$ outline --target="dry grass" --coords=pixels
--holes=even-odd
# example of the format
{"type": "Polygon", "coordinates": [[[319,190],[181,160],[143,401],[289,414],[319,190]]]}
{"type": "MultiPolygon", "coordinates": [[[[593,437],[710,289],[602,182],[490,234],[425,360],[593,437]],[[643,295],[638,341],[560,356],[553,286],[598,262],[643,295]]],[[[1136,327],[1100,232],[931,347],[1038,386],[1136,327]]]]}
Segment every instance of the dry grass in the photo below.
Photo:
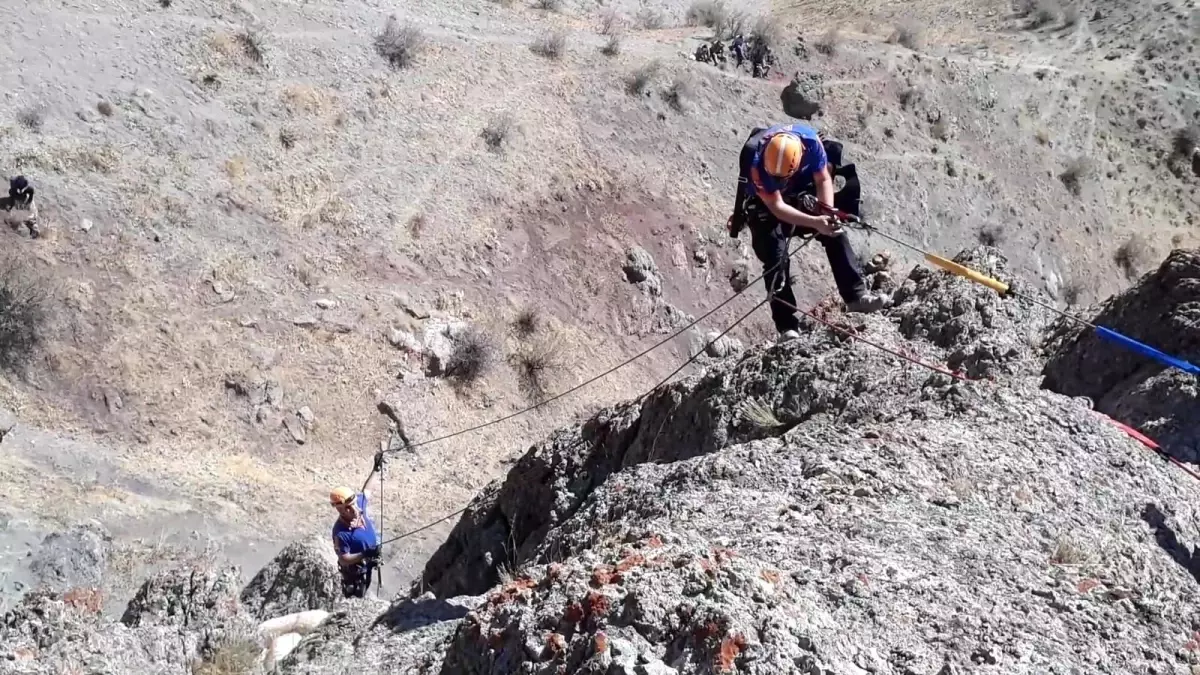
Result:
{"type": "Polygon", "coordinates": [[[1140,234],[1134,234],[1113,253],[1113,260],[1129,279],[1135,279],[1140,275],[1141,271],[1150,261],[1153,252],[1149,242],[1140,234]]]}
{"type": "Polygon", "coordinates": [[[783,425],[772,410],[757,399],[752,398],[743,402],[739,409],[739,415],[741,419],[754,429],[761,430],[771,430],[779,428],[783,425]]]}
{"type": "Polygon", "coordinates": [[[531,44],[530,48],[534,53],[549,59],[557,60],[562,58],[566,51],[567,35],[565,31],[557,30],[544,35],[531,44]]]}
{"type": "Polygon", "coordinates": [[[265,47],[263,35],[254,29],[244,29],[234,37],[243,55],[251,62],[257,64],[262,64],[265,60],[265,47]]]}
{"type": "Polygon", "coordinates": [[[535,334],[538,330],[542,323],[540,311],[535,306],[527,306],[518,311],[512,322],[512,326],[515,333],[519,338],[527,338],[535,334]]]}
{"type": "Polygon", "coordinates": [[[1094,167],[1090,159],[1084,156],[1080,156],[1071,160],[1063,171],[1058,176],[1060,180],[1072,195],[1080,197],[1084,183],[1090,179],[1094,173],[1094,167]]]}
{"type": "Polygon", "coordinates": [[[817,52],[827,56],[832,56],[836,55],[841,39],[840,31],[835,27],[829,29],[821,38],[816,41],[814,47],[817,52]]]}
{"type": "Polygon", "coordinates": [[[564,364],[562,355],[563,351],[561,341],[555,334],[525,344],[513,355],[511,361],[517,372],[519,389],[532,401],[539,402],[545,400],[553,383],[554,375],[562,369],[564,364]]]}
{"type": "Polygon", "coordinates": [[[289,113],[303,112],[316,115],[324,112],[332,106],[332,97],[315,87],[305,84],[288,85],[282,90],[280,98],[289,113]]]}
{"type": "Polygon", "coordinates": [[[685,20],[689,26],[704,26],[714,28],[718,28],[725,22],[729,14],[729,10],[722,0],[695,0],[685,13],[685,20]]]}
{"type": "Polygon", "coordinates": [[[749,39],[751,44],[757,43],[762,44],[774,50],[778,51],[782,41],[782,29],[780,24],[769,16],[763,16],[756,19],[750,31],[749,39]]]}
{"type": "Polygon", "coordinates": [[[714,28],[714,36],[720,39],[731,39],[735,36],[745,32],[750,21],[750,16],[743,11],[739,10],[734,10],[727,13],[723,20],[714,28]]]}
{"type": "Polygon", "coordinates": [[[1077,541],[1065,537],[1059,539],[1056,543],[1055,548],[1051,555],[1050,562],[1055,565],[1062,566],[1079,566],[1088,564],[1091,560],[1091,556],[1087,549],[1077,541]]]}
{"type": "Polygon", "coordinates": [[[654,79],[662,69],[663,65],[662,60],[656,59],[645,64],[637,69],[626,78],[626,92],[631,95],[636,96],[640,96],[645,94],[654,79]]]}
{"type": "Polygon", "coordinates": [[[1056,0],[1032,0],[1027,2],[1023,10],[1030,19],[1029,28],[1035,28],[1055,23],[1058,19],[1061,13],[1061,8],[1056,0]]]}
{"type": "Polygon", "coordinates": [[[46,320],[49,298],[46,282],[28,259],[11,252],[0,255],[0,368],[11,370],[21,370],[27,364],[42,340],[42,330],[46,320]]]}
{"type": "Polygon", "coordinates": [[[510,140],[516,129],[515,118],[509,113],[501,113],[493,116],[481,132],[480,136],[491,151],[501,153],[510,144],[510,140]]]}
{"type": "Polygon", "coordinates": [[[899,92],[898,99],[902,109],[908,110],[915,106],[922,99],[922,94],[920,90],[915,87],[906,87],[899,92]]]}
{"type": "Polygon", "coordinates": [[[648,7],[643,7],[639,12],[637,16],[637,23],[643,30],[658,30],[663,28],[666,23],[666,18],[664,13],[659,9],[648,7]]]}
{"type": "Polygon", "coordinates": [[[899,44],[911,50],[916,51],[920,50],[923,44],[923,32],[919,24],[912,22],[904,22],[894,28],[893,33],[888,37],[888,42],[894,44],[899,44]]]}
{"type": "Polygon", "coordinates": [[[687,104],[691,97],[692,93],[692,89],[691,78],[685,73],[677,76],[672,83],[665,95],[665,99],[672,108],[678,112],[685,112],[687,104]]]}
{"type": "Polygon", "coordinates": [[[998,224],[989,224],[980,227],[977,233],[977,240],[982,245],[994,247],[998,246],[1003,241],[1004,235],[1004,231],[998,224]]]}
{"type": "Polygon", "coordinates": [[[281,146],[285,149],[292,149],[298,141],[298,136],[296,132],[287,128],[282,128],[279,133],[279,139],[281,146]]]}
{"type": "Polygon", "coordinates": [[[417,213],[410,217],[407,225],[410,235],[414,240],[420,238],[426,227],[427,223],[427,216],[423,213],[417,213]]]}
{"type": "Polygon", "coordinates": [[[31,106],[18,111],[15,118],[18,124],[30,131],[37,133],[41,131],[44,125],[45,119],[45,110],[40,106],[31,106]]]}
{"type": "Polygon", "coordinates": [[[223,640],[217,645],[209,657],[195,666],[192,670],[192,675],[250,675],[258,670],[259,660],[262,650],[254,640],[248,637],[240,637],[223,640]]]}
{"type": "Polygon", "coordinates": [[[618,56],[621,52],[621,40],[620,36],[612,35],[607,40],[600,50],[603,55],[610,57],[618,56]]]}
{"type": "Polygon", "coordinates": [[[387,19],[383,31],[374,38],[374,46],[377,53],[385,59],[393,69],[404,69],[412,66],[427,44],[427,40],[423,31],[416,25],[410,22],[401,25],[396,15],[392,15],[387,19]]]}
{"type": "Polygon", "coordinates": [[[17,154],[12,162],[19,169],[29,167],[60,173],[71,171],[95,171],[101,173],[110,173],[118,167],[121,156],[116,149],[110,145],[88,146],[66,141],[64,142],[42,143],[34,150],[17,154]]]}
{"type": "Polygon", "coordinates": [[[494,367],[499,350],[493,337],[487,330],[477,326],[471,326],[453,338],[453,351],[446,365],[445,372],[448,377],[462,384],[470,384],[487,375],[494,367]]]}
{"type": "Polygon", "coordinates": [[[561,10],[562,6],[562,0],[535,0],[534,4],[535,8],[546,11],[557,12],[561,10]]]}
{"type": "Polygon", "coordinates": [[[610,37],[623,35],[625,25],[625,21],[621,14],[614,8],[607,8],[600,13],[598,33],[601,35],[610,37]]]}
{"type": "Polygon", "coordinates": [[[310,172],[287,175],[270,185],[274,196],[273,215],[276,220],[287,225],[308,230],[321,224],[339,228],[350,221],[352,213],[350,207],[341,197],[337,188],[339,183],[326,172],[318,170],[310,172]]]}

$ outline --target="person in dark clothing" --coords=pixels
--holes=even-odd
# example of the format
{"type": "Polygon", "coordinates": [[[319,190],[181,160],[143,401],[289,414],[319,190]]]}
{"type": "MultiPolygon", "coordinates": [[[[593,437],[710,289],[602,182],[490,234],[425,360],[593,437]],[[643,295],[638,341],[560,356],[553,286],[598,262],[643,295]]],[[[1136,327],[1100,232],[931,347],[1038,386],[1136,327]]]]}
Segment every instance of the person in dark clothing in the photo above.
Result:
{"type": "Polygon", "coordinates": [[[874,312],[891,304],[890,296],[868,292],[864,278],[847,236],[829,217],[806,214],[797,208],[804,194],[812,195],[823,204],[857,215],[861,197],[859,182],[853,166],[842,172],[840,144],[823,141],[812,128],[800,123],[754,129],[741,150],[738,194],[734,212],[729,221],[729,234],[736,238],[743,227],[750,227],[752,248],[763,265],[773,321],[783,340],[798,337],[799,322],[794,309],[796,302],[791,286],[788,244],[792,235],[813,233],[824,248],[839,292],[849,312],[874,312]],[[835,194],[833,178],[835,170],[846,179],[845,186],[835,194]]]}
{"type": "Polygon", "coordinates": [[[736,68],[740,69],[746,59],[746,51],[745,40],[741,34],[737,34],[733,40],[730,51],[732,52],[735,62],[736,68]]]}
{"type": "Polygon", "coordinates": [[[0,198],[0,211],[4,212],[3,219],[6,223],[14,227],[27,227],[31,238],[37,238],[41,235],[38,226],[38,212],[34,197],[34,190],[25,177],[18,175],[10,180],[10,185],[8,195],[0,198]]]}
{"type": "Polygon", "coordinates": [[[338,487],[330,492],[330,503],[337,511],[339,516],[332,529],[333,543],[342,579],[343,596],[347,598],[364,598],[370,586],[372,573],[379,564],[380,543],[373,523],[367,514],[367,494],[358,493],[347,487],[338,487]]]}

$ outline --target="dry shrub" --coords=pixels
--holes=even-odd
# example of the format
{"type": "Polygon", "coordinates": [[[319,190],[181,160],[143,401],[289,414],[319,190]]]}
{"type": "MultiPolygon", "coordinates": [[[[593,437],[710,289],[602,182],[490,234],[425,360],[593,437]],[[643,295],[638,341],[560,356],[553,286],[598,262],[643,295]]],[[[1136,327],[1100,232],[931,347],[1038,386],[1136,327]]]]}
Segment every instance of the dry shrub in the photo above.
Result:
{"type": "Polygon", "coordinates": [[[666,93],[665,98],[669,105],[678,112],[685,112],[686,105],[691,96],[692,90],[691,78],[686,74],[680,74],[674,80],[666,93]]]}
{"type": "Polygon", "coordinates": [[[989,224],[980,227],[977,233],[977,240],[982,245],[993,247],[998,246],[1003,240],[1004,231],[998,224],[989,224]]]}
{"type": "Polygon", "coordinates": [[[533,306],[527,306],[518,311],[512,322],[513,329],[518,337],[523,338],[529,337],[536,333],[542,322],[541,316],[539,310],[533,306]]]}
{"type": "Polygon", "coordinates": [[[618,56],[621,51],[621,40],[619,35],[611,35],[600,49],[601,53],[606,56],[613,57],[618,56]]]}
{"type": "Polygon", "coordinates": [[[1181,158],[1190,159],[1200,146],[1200,126],[1196,125],[1191,125],[1178,130],[1173,134],[1171,147],[1173,155],[1181,158]]]}
{"type": "Polygon", "coordinates": [[[660,59],[655,59],[645,64],[629,75],[626,79],[626,92],[631,95],[644,95],[650,84],[662,68],[663,64],[660,59]]]}
{"type": "Polygon", "coordinates": [[[488,331],[477,326],[471,326],[460,333],[452,337],[453,350],[446,365],[445,372],[447,376],[463,384],[469,384],[485,376],[494,367],[498,350],[494,339],[488,331]]]}
{"type": "Polygon", "coordinates": [[[284,88],[280,96],[284,105],[290,113],[303,112],[311,114],[319,114],[325,110],[330,102],[330,96],[313,86],[305,84],[294,84],[284,88]]]}
{"type": "Polygon", "coordinates": [[[729,15],[729,11],[723,0],[695,0],[685,14],[685,19],[689,26],[705,26],[715,28],[721,26],[729,15]]]}
{"type": "Polygon", "coordinates": [[[624,32],[625,20],[615,8],[608,8],[601,12],[598,32],[601,36],[619,36],[624,32]]]}
{"type": "Polygon", "coordinates": [[[837,52],[841,40],[840,31],[835,27],[828,30],[814,45],[816,51],[827,56],[834,56],[837,52]]]}
{"type": "Polygon", "coordinates": [[[739,417],[752,428],[760,430],[770,430],[779,428],[783,425],[771,409],[757,399],[751,398],[743,402],[739,410],[739,417]]]}
{"type": "Polygon", "coordinates": [[[509,113],[502,113],[492,117],[482,131],[480,135],[489,149],[495,152],[504,152],[516,127],[515,118],[509,113]]]}
{"type": "Polygon", "coordinates": [[[720,39],[731,39],[736,35],[744,33],[750,20],[750,16],[745,12],[741,10],[734,10],[727,13],[723,19],[718,25],[714,27],[714,36],[720,39]]]}
{"type": "Polygon", "coordinates": [[[1052,553],[1050,561],[1053,565],[1068,566],[1077,566],[1086,564],[1090,561],[1091,557],[1086,548],[1078,542],[1068,538],[1060,538],[1056,543],[1055,549],[1052,553]]]}
{"type": "Polygon", "coordinates": [[[115,113],[115,108],[111,102],[102,100],[97,103],[97,111],[102,115],[106,117],[112,117],[115,113]]]}
{"type": "Polygon", "coordinates": [[[262,64],[265,60],[265,50],[264,39],[261,33],[256,30],[247,28],[236,34],[235,39],[243,55],[251,62],[257,64],[262,64]]]}
{"type": "Polygon", "coordinates": [[[394,14],[387,19],[383,31],[375,37],[374,44],[377,53],[385,59],[392,68],[397,69],[407,68],[413,65],[417,58],[427,45],[427,40],[423,31],[415,24],[407,22],[402,25],[394,14]]]}
{"type": "Polygon", "coordinates": [[[103,608],[103,594],[99,589],[91,588],[76,587],[68,590],[63,594],[62,599],[66,604],[80,611],[92,614],[99,614],[103,608]]]}
{"type": "Polygon", "coordinates": [[[525,344],[513,355],[512,362],[517,372],[519,388],[533,401],[538,403],[546,398],[554,376],[564,365],[561,340],[554,334],[525,344]]]}
{"type": "Polygon", "coordinates": [[[534,6],[538,9],[555,12],[560,11],[562,6],[562,0],[535,0],[534,6]]]}
{"type": "Polygon", "coordinates": [[[427,224],[427,216],[423,213],[416,213],[408,220],[408,227],[410,235],[414,239],[419,239],[421,236],[427,224]]]}
{"type": "Polygon", "coordinates": [[[1129,279],[1135,279],[1150,260],[1152,253],[1151,245],[1142,234],[1134,234],[1114,252],[1113,260],[1124,272],[1129,279]]]}
{"type": "Polygon", "coordinates": [[[1083,296],[1084,288],[1082,282],[1077,279],[1073,278],[1065,281],[1062,290],[1062,296],[1067,305],[1072,306],[1078,305],[1083,296]]]}
{"type": "Polygon", "coordinates": [[[1091,178],[1094,172],[1094,168],[1090,159],[1084,156],[1080,156],[1071,160],[1066,167],[1063,172],[1059,174],[1059,179],[1072,195],[1078,196],[1081,194],[1084,183],[1091,178]]]}
{"type": "Polygon", "coordinates": [[[917,51],[921,48],[923,41],[923,33],[921,27],[917,23],[910,21],[906,21],[895,27],[888,39],[888,43],[899,44],[913,51],[917,51]]]}
{"type": "Polygon", "coordinates": [[[666,23],[666,18],[663,12],[658,9],[647,7],[643,7],[639,12],[637,16],[637,22],[640,27],[646,30],[657,30],[663,28],[666,23]]]}
{"type": "Polygon", "coordinates": [[[755,20],[753,27],[750,30],[750,44],[761,44],[774,50],[778,49],[782,39],[781,25],[769,16],[761,16],[755,20]]]}
{"type": "Polygon", "coordinates": [[[534,53],[547,58],[556,60],[561,58],[565,54],[566,50],[567,35],[565,31],[557,30],[544,35],[531,44],[530,48],[534,53]]]}
{"type": "Polygon", "coordinates": [[[279,139],[281,146],[285,149],[292,149],[298,141],[298,136],[296,132],[290,129],[284,128],[279,131],[279,139]]]}
{"type": "Polygon", "coordinates": [[[1057,21],[1061,12],[1061,8],[1056,0],[1035,0],[1029,4],[1027,13],[1030,18],[1030,27],[1035,28],[1051,24],[1057,21]]]}
{"type": "Polygon", "coordinates": [[[16,121],[23,127],[31,131],[36,133],[41,131],[44,125],[45,119],[45,109],[40,106],[32,106],[18,111],[16,115],[16,121]]]}
{"type": "Polygon", "coordinates": [[[258,671],[259,661],[262,651],[256,642],[248,637],[238,637],[224,639],[216,645],[209,656],[194,667],[192,671],[192,675],[249,675],[258,671]]]}
{"type": "Polygon", "coordinates": [[[278,222],[307,229],[321,224],[339,227],[348,222],[352,215],[349,205],[342,199],[337,188],[340,183],[322,170],[304,173],[287,175],[270,185],[275,199],[273,214],[278,222]]]}
{"type": "Polygon", "coordinates": [[[898,96],[901,108],[907,110],[915,106],[922,98],[922,94],[920,90],[915,87],[910,86],[901,90],[898,96]]]}
{"type": "Polygon", "coordinates": [[[0,254],[0,368],[18,370],[26,366],[42,340],[42,330],[47,316],[48,294],[45,281],[27,259],[17,254],[9,253],[0,254]]]}
{"type": "Polygon", "coordinates": [[[119,166],[120,154],[112,145],[88,146],[69,141],[58,142],[39,144],[35,150],[19,153],[14,157],[13,164],[19,169],[30,167],[61,173],[72,170],[95,171],[102,173],[110,173],[119,166]]]}

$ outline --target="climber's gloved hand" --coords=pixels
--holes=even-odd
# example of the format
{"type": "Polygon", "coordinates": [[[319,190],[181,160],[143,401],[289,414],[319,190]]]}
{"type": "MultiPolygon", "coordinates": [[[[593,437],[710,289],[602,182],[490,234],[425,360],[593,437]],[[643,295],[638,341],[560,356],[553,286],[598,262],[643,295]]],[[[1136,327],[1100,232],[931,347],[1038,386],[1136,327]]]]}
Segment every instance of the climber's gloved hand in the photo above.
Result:
{"type": "Polygon", "coordinates": [[[374,459],[373,472],[379,472],[383,469],[384,463],[384,451],[380,450],[375,454],[374,459]]]}

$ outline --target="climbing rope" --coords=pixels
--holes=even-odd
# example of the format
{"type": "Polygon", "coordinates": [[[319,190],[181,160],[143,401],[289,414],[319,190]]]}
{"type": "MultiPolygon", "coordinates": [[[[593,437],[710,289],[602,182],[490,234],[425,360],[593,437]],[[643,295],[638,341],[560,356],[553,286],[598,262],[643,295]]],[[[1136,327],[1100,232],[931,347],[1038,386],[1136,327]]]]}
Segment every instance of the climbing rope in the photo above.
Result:
{"type": "MultiPolygon", "coordinates": [[[[719,304],[671,335],[623,362],[548,399],[505,416],[442,436],[409,445],[410,448],[435,443],[506,421],[539,408],[550,402],[570,394],[630,364],[682,334],[741,295],[748,289],[786,261],[792,258],[814,240],[812,235],[802,237],[797,235],[802,241],[790,251],[788,255],[719,304]]],[[[772,296],[768,296],[753,307],[693,354],[667,376],[634,399],[634,404],[640,402],[693,362],[711,346],[769,301],[772,296]]],[[[430,528],[464,512],[469,508],[469,504],[460,509],[431,522],[381,542],[380,546],[407,538],[430,528]]],[[[375,465],[364,483],[364,488],[377,471],[380,475],[381,508],[380,529],[382,533],[382,494],[384,490],[383,479],[383,450],[376,455],[375,465]]]]}

